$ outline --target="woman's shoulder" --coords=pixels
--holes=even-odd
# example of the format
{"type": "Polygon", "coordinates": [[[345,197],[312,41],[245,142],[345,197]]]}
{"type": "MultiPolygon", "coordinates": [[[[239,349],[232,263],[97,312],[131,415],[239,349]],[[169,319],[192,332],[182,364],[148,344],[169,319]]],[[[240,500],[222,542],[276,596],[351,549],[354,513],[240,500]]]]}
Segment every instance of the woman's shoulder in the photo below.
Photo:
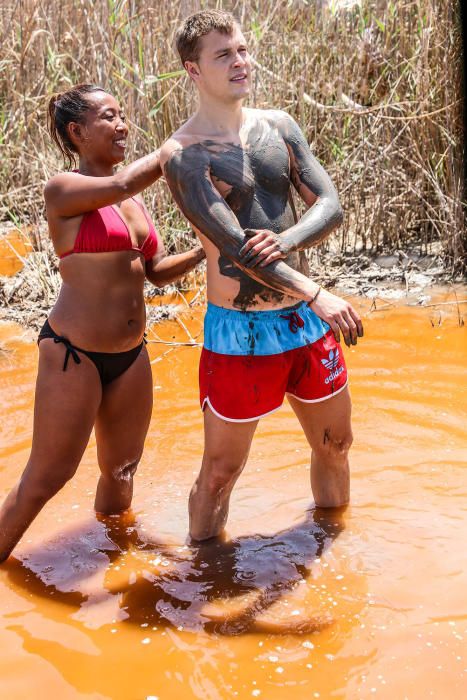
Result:
{"type": "Polygon", "coordinates": [[[76,178],[83,178],[87,176],[80,175],[77,171],[67,171],[65,172],[61,172],[56,174],[49,179],[45,185],[44,190],[44,194],[46,202],[52,200],[56,197],[61,195],[69,183],[76,178]]]}

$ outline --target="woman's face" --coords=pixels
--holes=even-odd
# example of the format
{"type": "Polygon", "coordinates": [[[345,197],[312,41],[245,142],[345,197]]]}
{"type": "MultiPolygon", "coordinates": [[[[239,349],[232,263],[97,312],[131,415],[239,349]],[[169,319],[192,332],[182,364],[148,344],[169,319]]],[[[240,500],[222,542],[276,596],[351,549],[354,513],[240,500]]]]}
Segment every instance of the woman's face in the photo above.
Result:
{"type": "Polygon", "coordinates": [[[111,95],[103,91],[87,94],[86,98],[90,105],[90,109],[85,113],[83,124],[71,123],[68,126],[70,136],[78,151],[80,157],[87,158],[100,163],[115,165],[124,160],[128,129],[123,112],[115,98],[111,95]]]}

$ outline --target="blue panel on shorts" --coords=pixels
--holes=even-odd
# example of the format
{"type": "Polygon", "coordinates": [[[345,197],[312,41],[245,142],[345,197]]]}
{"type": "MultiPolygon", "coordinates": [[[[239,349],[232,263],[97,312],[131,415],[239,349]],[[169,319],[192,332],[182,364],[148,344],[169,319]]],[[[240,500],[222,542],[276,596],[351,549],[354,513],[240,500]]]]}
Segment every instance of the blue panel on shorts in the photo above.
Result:
{"type": "Polygon", "coordinates": [[[212,352],[229,355],[244,355],[264,356],[278,354],[313,343],[323,337],[329,329],[329,325],[320,319],[304,301],[294,306],[282,309],[262,311],[240,311],[223,308],[209,303],[204,323],[204,347],[212,352]],[[303,321],[303,328],[294,321],[293,314],[297,314],[303,321]]]}

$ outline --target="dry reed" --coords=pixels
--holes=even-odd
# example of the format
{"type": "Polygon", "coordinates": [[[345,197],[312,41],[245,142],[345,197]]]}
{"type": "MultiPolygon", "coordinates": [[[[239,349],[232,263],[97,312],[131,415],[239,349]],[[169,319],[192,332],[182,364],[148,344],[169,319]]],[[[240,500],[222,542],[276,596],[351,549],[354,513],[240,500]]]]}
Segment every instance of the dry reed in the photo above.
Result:
{"type": "MultiPolygon", "coordinates": [[[[344,224],[327,245],[341,251],[409,249],[415,243],[424,250],[436,240],[452,270],[463,266],[465,210],[462,200],[461,55],[457,3],[453,0],[361,1],[338,10],[336,0],[309,2],[305,0],[240,0],[228,2],[113,0],[2,0],[0,7],[0,219],[36,223],[43,219],[42,186],[61,165],[45,131],[45,112],[48,95],[81,80],[96,82],[115,94],[125,106],[133,128],[129,158],[141,155],[157,146],[194,110],[194,93],[181,69],[171,43],[176,26],[189,11],[208,6],[232,10],[242,22],[256,65],[251,105],[286,109],[299,121],[312,147],[337,184],[346,215],[344,224]]],[[[182,249],[192,239],[188,227],[174,206],[163,181],[149,190],[147,200],[171,249],[182,249]]]]}

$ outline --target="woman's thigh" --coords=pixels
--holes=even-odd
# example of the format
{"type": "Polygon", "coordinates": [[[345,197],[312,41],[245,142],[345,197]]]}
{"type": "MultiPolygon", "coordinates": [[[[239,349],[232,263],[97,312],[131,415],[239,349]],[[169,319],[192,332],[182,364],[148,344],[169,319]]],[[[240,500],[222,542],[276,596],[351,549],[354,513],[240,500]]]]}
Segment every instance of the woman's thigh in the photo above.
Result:
{"type": "Polygon", "coordinates": [[[99,408],[95,426],[98,458],[100,468],[104,472],[110,472],[133,463],[137,463],[141,456],[152,412],[153,396],[153,384],[151,368],[146,348],[144,346],[135,362],[119,377],[104,387],[102,400],[99,408]]]}
{"type": "Polygon", "coordinates": [[[70,358],[66,371],[63,370],[65,348],[49,339],[43,339],[39,346],[39,364],[35,395],[33,436],[31,454],[28,466],[36,471],[52,468],[69,472],[76,468],[86,447],[96,417],[102,394],[99,376],[94,364],[85,356],[80,354],[81,363],[77,364],[70,358]]]}

